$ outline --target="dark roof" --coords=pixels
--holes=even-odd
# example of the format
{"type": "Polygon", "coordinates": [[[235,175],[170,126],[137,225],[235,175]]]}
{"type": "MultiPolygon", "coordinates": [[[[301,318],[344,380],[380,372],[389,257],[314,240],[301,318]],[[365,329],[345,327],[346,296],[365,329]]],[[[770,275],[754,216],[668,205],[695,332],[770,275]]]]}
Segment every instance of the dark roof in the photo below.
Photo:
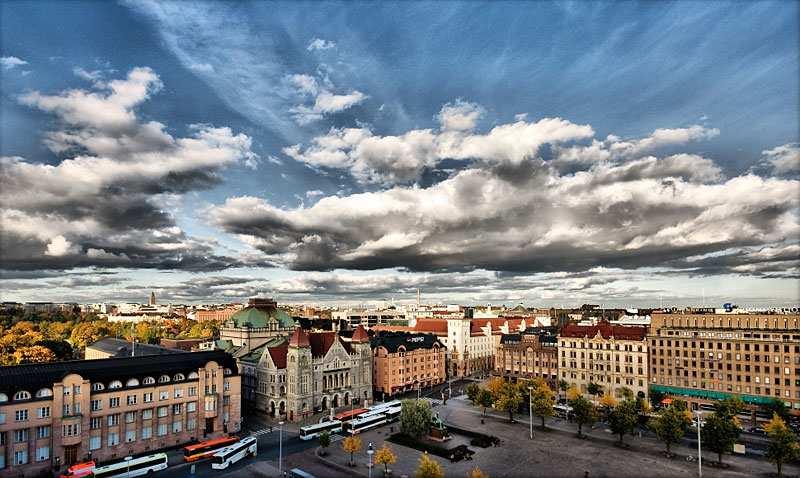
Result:
{"type": "Polygon", "coordinates": [[[312,355],[314,357],[323,357],[328,351],[335,341],[338,340],[338,335],[334,332],[321,332],[319,333],[314,333],[308,334],[308,339],[310,343],[312,355]]]}
{"type": "Polygon", "coordinates": [[[268,327],[271,322],[277,322],[281,328],[290,328],[294,326],[294,320],[283,310],[278,307],[274,300],[255,298],[250,300],[247,307],[234,313],[228,320],[233,322],[235,327],[240,328],[246,327],[255,328],[261,328],[268,327]]]}
{"type": "MultiPolygon", "coordinates": [[[[107,337],[94,342],[86,347],[110,354],[113,358],[127,357],[131,356],[133,344],[129,341],[111,337],[107,337]]],[[[136,342],[135,347],[135,352],[136,356],[143,355],[162,355],[167,354],[186,353],[182,350],[172,349],[157,345],[136,342]]]]}
{"type": "Polygon", "coordinates": [[[274,347],[270,347],[267,349],[269,353],[271,358],[277,369],[284,369],[286,368],[288,348],[288,344],[284,343],[284,344],[274,347]]]}
{"type": "Polygon", "coordinates": [[[608,322],[602,321],[596,325],[590,326],[584,326],[573,324],[569,324],[562,328],[560,335],[562,337],[594,337],[599,333],[603,338],[608,339],[612,337],[619,340],[643,340],[647,333],[647,327],[641,326],[630,326],[612,325],[608,322]]]}
{"type": "Polygon", "coordinates": [[[385,347],[389,353],[396,353],[401,345],[407,350],[426,349],[430,349],[436,344],[443,348],[444,347],[435,334],[427,333],[428,334],[418,333],[392,332],[382,331],[373,336],[370,343],[372,348],[385,347]]]}
{"type": "Polygon", "coordinates": [[[0,368],[0,392],[12,396],[16,391],[25,390],[33,393],[42,388],[49,388],[69,374],[75,373],[90,381],[107,383],[113,380],[120,380],[124,383],[131,378],[142,379],[147,376],[157,377],[163,374],[172,375],[179,372],[187,375],[191,372],[195,372],[209,361],[214,361],[231,370],[232,374],[236,375],[238,371],[235,359],[226,352],[215,350],[213,351],[189,352],[172,354],[168,357],[156,355],[90,360],[83,360],[9,366],[0,368]]]}

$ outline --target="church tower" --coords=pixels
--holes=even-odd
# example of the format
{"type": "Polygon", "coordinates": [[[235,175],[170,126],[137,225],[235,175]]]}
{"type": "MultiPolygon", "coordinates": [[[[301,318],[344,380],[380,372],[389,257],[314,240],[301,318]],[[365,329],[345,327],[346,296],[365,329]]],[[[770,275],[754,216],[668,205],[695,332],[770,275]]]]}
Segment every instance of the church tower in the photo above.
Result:
{"type": "Polygon", "coordinates": [[[156,304],[156,299],[154,291],[151,291],[151,292],[148,303],[149,306],[155,306],[156,304]]]}
{"type": "Polygon", "coordinates": [[[312,413],[314,406],[313,400],[312,365],[312,355],[309,336],[301,327],[296,327],[289,340],[287,355],[286,374],[288,384],[287,393],[287,420],[294,421],[312,413]]]}

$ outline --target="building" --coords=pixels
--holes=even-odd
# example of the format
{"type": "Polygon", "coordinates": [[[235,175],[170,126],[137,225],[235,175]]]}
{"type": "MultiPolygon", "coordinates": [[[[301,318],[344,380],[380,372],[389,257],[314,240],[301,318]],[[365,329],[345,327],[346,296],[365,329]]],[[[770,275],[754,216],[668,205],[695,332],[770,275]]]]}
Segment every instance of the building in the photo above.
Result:
{"type": "Polygon", "coordinates": [[[227,321],[238,311],[242,309],[241,305],[227,305],[229,306],[205,308],[200,308],[191,313],[189,318],[199,321],[205,321],[209,320],[216,321],[227,321]]]}
{"type": "Polygon", "coordinates": [[[141,343],[136,343],[112,337],[106,337],[86,346],[84,358],[88,360],[129,357],[134,356],[157,355],[163,355],[179,353],[181,351],[171,349],[157,345],[141,343]]]}
{"type": "Polygon", "coordinates": [[[331,311],[331,319],[341,324],[345,324],[354,329],[360,325],[368,329],[378,325],[407,325],[408,323],[404,311],[391,308],[385,309],[347,309],[339,311],[331,311]]]}
{"type": "Polygon", "coordinates": [[[0,381],[0,476],[22,476],[47,475],[52,467],[61,468],[92,458],[102,462],[177,445],[203,438],[217,437],[240,429],[240,384],[234,359],[223,351],[174,354],[168,361],[160,356],[148,356],[21,365],[3,367],[0,381]]]}
{"type": "Polygon", "coordinates": [[[717,314],[653,313],[652,328],[648,338],[650,347],[651,390],[682,397],[694,406],[735,395],[746,403],[756,406],[763,405],[775,399],[781,400],[796,414],[800,415],[800,316],[793,314],[717,314]]]}
{"type": "Polygon", "coordinates": [[[560,359],[559,368],[560,378],[572,385],[576,385],[582,393],[587,393],[589,384],[594,383],[602,387],[603,392],[619,398],[623,387],[632,390],[635,396],[648,397],[648,364],[647,327],[612,325],[604,320],[596,325],[585,326],[570,324],[562,328],[558,338],[560,359]]]}
{"type": "Polygon", "coordinates": [[[152,307],[156,305],[156,301],[155,292],[153,291],[152,290],[148,301],[148,305],[152,307]]]}
{"type": "Polygon", "coordinates": [[[418,388],[430,387],[444,382],[447,378],[446,371],[446,348],[435,334],[399,332],[378,332],[372,338],[370,342],[372,350],[372,379],[373,389],[382,398],[418,388]]]}
{"type": "Polygon", "coordinates": [[[201,344],[209,342],[210,339],[177,339],[161,338],[159,341],[161,347],[175,351],[184,351],[186,352],[199,350],[201,344]]]}
{"type": "Polygon", "coordinates": [[[368,334],[360,325],[348,342],[335,332],[307,332],[301,328],[296,328],[287,342],[264,346],[256,367],[257,380],[255,398],[256,409],[292,421],[299,421],[315,413],[353,404],[367,404],[372,398],[372,356],[368,334]]]}
{"type": "Polygon", "coordinates": [[[553,390],[557,390],[558,374],[558,341],[554,328],[530,328],[521,333],[503,334],[498,348],[495,353],[495,373],[504,377],[517,379],[521,378],[528,379],[541,378],[546,380],[553,390]]]}
{"type": "Polygon", "coordinates": [[[286,312],[279,308],[273,299],[251,298],[246,307],[232,314],[220,329],[220,340],[229,341],[233,347],[242,348],[244,353],[248,353],[254,349],[260,347],[276,337],[288,337],[294,329],[295,324],[293,319],[286,312]]]}

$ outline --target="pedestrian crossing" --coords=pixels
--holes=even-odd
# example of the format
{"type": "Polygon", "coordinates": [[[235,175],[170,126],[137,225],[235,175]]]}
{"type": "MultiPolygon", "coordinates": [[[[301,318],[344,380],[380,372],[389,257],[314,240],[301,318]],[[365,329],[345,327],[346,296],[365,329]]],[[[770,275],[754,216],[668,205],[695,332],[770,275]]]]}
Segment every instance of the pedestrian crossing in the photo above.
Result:
{"type": "Polygon", "coordinates": [[[276,428],[272,427],[262,428],[264,429],[253,430],[250,432],[250,436],[254,436],[255,437],[268,434],[274,432],[276,428]]]}

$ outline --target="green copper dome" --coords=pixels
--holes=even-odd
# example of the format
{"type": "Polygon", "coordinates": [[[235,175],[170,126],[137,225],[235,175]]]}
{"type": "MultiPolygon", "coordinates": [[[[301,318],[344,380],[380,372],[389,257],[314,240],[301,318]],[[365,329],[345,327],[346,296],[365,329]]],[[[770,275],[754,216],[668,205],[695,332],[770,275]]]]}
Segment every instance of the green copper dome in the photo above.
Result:
{"type": "Polygon", "coordinates": [[[280,328],[292,328],[294,325],[294,320],[284,311],[278,308],[275,302],[267,299],[251,299],[247,307],[233,314],[230,319],[237,328],[249,327],[252,328],[263,328],[268,327],[270,323],[278,322],[280,328]]]}

